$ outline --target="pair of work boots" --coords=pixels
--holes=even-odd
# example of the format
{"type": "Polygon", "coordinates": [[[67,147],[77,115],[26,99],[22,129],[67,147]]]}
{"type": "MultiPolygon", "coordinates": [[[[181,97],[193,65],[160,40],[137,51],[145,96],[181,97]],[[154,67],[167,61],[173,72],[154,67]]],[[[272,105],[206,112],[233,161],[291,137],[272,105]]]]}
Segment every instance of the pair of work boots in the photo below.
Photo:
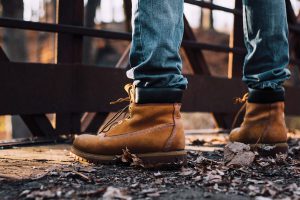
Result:
{"type": "MultiPolygon", "coordinates": [[[[180,109],[181,105],[177,103],[147,104],[139,104],[135,103],[135,86],[126,84],[125,89],[130,97],[118,100],[117,102],[130,101],[129,110],[129,116],[118,122],[113,122],[124,112],[120,112],[107,123],[98,135],[92,135],[86,134],[76,137],[71,151],[77,158],[96,163],[113,163],[117,155],[121,155],[126,148],[132,153],[135,154],[145,163],[153,166],[158,165],[186,163],[185,139],[183,126],[181,118],[180,109]]],[[[246,102],[246,114],[243,123],[240,128],[234,129],[229,136],[231,142],[240,142],[248,144],[265,154],[274,155],[278,153],[286,153],[288,148],[287,141],[287,133],[284,118],[284,102],[279,102],[268,104],[258,104],[246,102]]]]}

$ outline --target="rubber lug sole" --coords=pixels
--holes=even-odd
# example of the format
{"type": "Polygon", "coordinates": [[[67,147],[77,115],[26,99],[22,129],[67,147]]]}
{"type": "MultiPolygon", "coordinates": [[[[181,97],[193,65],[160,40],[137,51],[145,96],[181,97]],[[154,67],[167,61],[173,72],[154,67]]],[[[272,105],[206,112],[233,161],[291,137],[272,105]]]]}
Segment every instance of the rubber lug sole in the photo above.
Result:
{"type": "MultiPolygon", "coordinates": [[[[187,154],[185,150],[181,150],[183,151],[160,152],[153,153],[139,154],[135,154],[137,157],[141,159],[145,168],[153,168],[168,167],[166,168],[180,167],[187,164],[187,154]]],[[[120,159],[119,158],[123,155],[102,155],[87,153],[79,150],[73,147],[72,147],[70,151],[71,156],[75,157],[75,161],[76,160],[80,162],[87,162],[97,164],[116,164],[120,163],[120,159]]]]}
{"type": "Polygon", "coordinates": [[[250,144],[251,150],[257,151],[261,156],[272,156],[272,157],[277,155],[278,154],[287,154],[289,148],[287,143],[278,143],[274,144],[250,144]]]}

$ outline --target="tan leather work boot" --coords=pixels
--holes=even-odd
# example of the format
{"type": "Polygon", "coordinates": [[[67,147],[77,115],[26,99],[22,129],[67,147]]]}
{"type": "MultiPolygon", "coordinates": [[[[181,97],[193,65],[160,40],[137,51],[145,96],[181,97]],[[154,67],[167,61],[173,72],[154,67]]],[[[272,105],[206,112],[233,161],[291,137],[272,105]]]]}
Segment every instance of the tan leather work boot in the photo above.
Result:
{"type": "Polygon", "coordinates": [[[272,156],[281,153],[285,153],[288,151],[287,136],[287,130],[284,117],[284,102],[264,103],[249,103],[247,100],[246,105],[246,112],[243,123],[240,128],[233,129],[228,139],[232,142],[239,142],[249,144],[253,149],[258,151],[261,155],[272,156]]]}
{"type": "MultiPolygon", "coordinates": [[[[110,120],[103,128],[101,132],[97,135],[92,135],[86,134],[78,136],[75,140],[72,147],[71,152],[78,157],[92,162],[101,163],[113,163],[117,155],[121,155],[126,148],[132,153],[137,155],[144,163],[152,165],[177,164],[186,162],[185,139],[182,122],[181,121],[180,109],[181,105],[177,103],[154,104],[140,104],[134,103],[135,89],[133,85],[126,85],[125,88],[130,97],[125,99],[120,99],[116,102],[121,102],[125,100],[130,100],[129,111],[129,116],[126,118],[120,121],[114,126],[112,126],[114,119],[110,120]]],[[[122,115],[121,111],[118,115],[122,115]]]]}

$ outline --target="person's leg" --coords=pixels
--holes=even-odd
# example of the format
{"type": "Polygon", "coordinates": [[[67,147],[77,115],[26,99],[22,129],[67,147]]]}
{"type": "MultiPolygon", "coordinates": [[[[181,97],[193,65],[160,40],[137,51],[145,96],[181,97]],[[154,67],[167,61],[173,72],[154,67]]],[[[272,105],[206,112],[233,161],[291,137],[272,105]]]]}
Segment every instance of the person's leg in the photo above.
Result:
{"type": "Polygon", "coordinates": [[[180,112],[180,104],[183,90],[186,88],[187,80],[181,75],[181,59],[179,55],[179,49],[183,34],[183,0],[139,0],[134,16],[133,41],[130,56],[130,61],[132,69],[127,72],[127,76],[135,81],[131,84],[126,85],[125,89],[128,94],[129,98],[119,99],[115,103],[126,101],[130,101],[129,110],[129,116],[125,119],[115,124],[116,119],[123,114],[123,110],[114,117],[103,127],[98,136],[84,134],[76,138],[71,151],[80,159],[86,159],[90,161],[103,162],[110,162],[114,160],[116,155],[122,154],[124,150],[128,148],[130,152],[138,155],[144,162],[144,164],[152,166],[167,164],[182,164],[186,161],[185,140],[180,112]]]}
{"type": "MultiPolygon", "coordinates": [[[[243,80],[248,86],[251,94],[252,90],[267,90],[278,91],[281,95],[283,90],[282,83],[290,77],[290,73],[287,67],[289,60],[288,28],[285,0],[279,0],[275,1],[271,0],[243,0],[244,6],[244,26],[245,44],[248,52],[245,59],[243,80]]],[[[276,100],[283,100],[282,95],[281,98],[276,96],[276,100]]]]}
{"type": "Polygon", "coordinates": [[[183,77],[181,73],[182,65],[181,59],[179,54],[179,50],[183,35],[184,26],[183,21],[183,0],[139,0],[133,13],[135,13],[134,19],[132,48],[130,54],[130,63],[132,68],[127,72],[127,76],[131,79],[133,79],[137,89],[138,102],[142,103],[147,102],[159,101],[164,102],[179,102],[181,99],[182,90],[186,89],[187,83],[187,79],[183,77]]]}
{"type": "Polygon", "coordinates": [[[248,52],[245,58],[243,80],[247,85],[249,89],[248,99],[246,109],[246,115],[241,128],[233,130],[230,136],[230,140],[253,144],[268,144],[276,146],[276,150],[271,148],[272,152],[284,152],[287,150],[286,137],[286,129],[284,119],[284,89],[282,85],[291,75],[287,67],[289,60],[288,27],[286,11],[285,0],[243,0],[244,18],[244,26],[245,44],[248,52]]]}

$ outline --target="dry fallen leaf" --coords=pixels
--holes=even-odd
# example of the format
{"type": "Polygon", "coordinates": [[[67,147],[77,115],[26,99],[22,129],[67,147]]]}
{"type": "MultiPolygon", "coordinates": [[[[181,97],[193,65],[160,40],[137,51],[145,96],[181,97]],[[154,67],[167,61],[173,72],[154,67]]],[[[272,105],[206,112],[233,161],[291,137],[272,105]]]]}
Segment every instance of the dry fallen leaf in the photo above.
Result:
{"type": "Polygon", "coordinates": [[[232,166],[239,167],[246,166],[250,166],[253,162],[255,158],[255,156],[254,152],[250,151],[250,146],[242,143],[234,142],[235,143],[230,143],[224,147],[224,161],[227,166],[232,166]]]}
{"type": "Polygon", "coordinates": [[[195,171],[189,168],[181,168],[181,172],[178,174],[181,176],[188,176],[193,174],[196,173],[195,171]]]}
{"type": "Polygon", "coordinates": [[[52,198],[56,197],[56,192],[53,192],[49,190],[44,191],[40,191],[36,190],[38,191],[33,191],[28,194],[27,194],[26,198],[31,199],[43,199],[52,198]]]}
{"type": "Polygon", "coordinates": [[[156,173],[154,173],[154,176],[157,177],[162,177],[162,175],[159,171],[156,173]]]}
{"type": "Polygon", "coordinates": [[[148,189],[143,189],[141,192],[141,194],[145,194],[157,192],[157,189],[155,188],[146,188],[148,189]]]}
{"type": "Polygon", "coordinates": [[[145,166],[143,162],[137,155],[130,153],[129,149],[127,148],[124,150],[123,148],[123,153],[121,157],[121,161],[125,163],[130,163],[131,166],[136,166],[145,167],[145,166]]]}
{"type": "Polygon", "coordinates": [[[195,146],[201,146],[205,144],[207,142],[205,140],[201,140],[197,139],[193,141],[192,142],[191,144],[195,146]]]}
{"type": "MultiPolygon", "coordinates": [[[[80,193],[79,192],[79,196],[83,196],[88,197],[98,196],[102,194],[106,191],[106,188],[101,188],[94,190],[90,190],[84,191],[80,193]]],[[[70,195],[70,196],[72,195],[74,191],[70,190],[72,191],[67,192],[70,193],[65,195],[65,196],[70,195]]]]}
{"type": "Polygon", "coordinates": [[[258,196],[254,199],[257,200],[272,200],[272,198],[269,198],[261,196],[258,196]]]}
{"type": "Polygon", "coordinates": [[[103,195],[103,200],[111,200],[115,199],[130,200],[133,198],[129,196],[122,190],[121,189],[110,186],[106,189],[106,191],[103,195]]]}
{"type": "Polygon", "coordinates": [[[221,176],[217,174],[213,171],[209,172],[208,172],[206,176],[204,178],[205,181],[207,181],[207,183],[218,183],[222,181],[222,176],[221,176]]]}
{"type": "MultiPolygon", "coordinates": [[[[26,163],[31,173],[31,178],[39,177],[47,172],[47,176],[38,180],[32,179],[27,180],[23,179],[17,184],[4,178],[3,183],[0,182],[1,199],[25,199],[27,195],[32,199],[103,199],[104,192],[107,199],[152,199],[171,197],[180,194],[184,197],[180,199],[211,197],[211,199],[215,199],[216,193],[223,195],[224,199],[247,198],[262,200],[276,199],[293,200],[298,200],[300,195],[300,167],[299,152],[295,151],[294,153],[287,156],[281,155],[273,158],[256,156],[253,164],[249,167],[236,168],[225,165],[223,158],[223,151],[208,151],[210,152],[188,151],[188,164],[181,170],[164,170],[160,169],[152,170],[137,169],[132,167],[99,165],[75,163],[67,163],[63,166],[51,167],[44,168],[40,163],[31,164],[27,161],[12,160],[8,161],[1,158],[3,167],[2,173],[9,174],[8,172],[15,171],[15,166],[21,166],[26,169],[26,163]],[[114,187],[112,191],[106,187],[109,185],[114,187]],[[20,188],[16,187],[19,183],[23,183],[20,188]],[[190,191],[199,191],[192,194],[190,191]],[[124,189],[118,187],[124,187],[124,189]]],[[[250,151],[248,146],[243,144],[239,144],[232,147],[225,157],[232,159],[226,163],[232,162],[240,152],[246,152],[250,151]]],[[[128,149],[124,151],[123,160],[129,164],[135,161],[139,161],[138,155],[131,154],[128,149]]],[[[288,143],[290,147],[295,149],[299,147],[299,139],[290,139],[288,143]]],[[[119,156],[120,162],[123,156],[119,156]]],[[[19,173],[12,173],[17,176],[19,173]]]]}

